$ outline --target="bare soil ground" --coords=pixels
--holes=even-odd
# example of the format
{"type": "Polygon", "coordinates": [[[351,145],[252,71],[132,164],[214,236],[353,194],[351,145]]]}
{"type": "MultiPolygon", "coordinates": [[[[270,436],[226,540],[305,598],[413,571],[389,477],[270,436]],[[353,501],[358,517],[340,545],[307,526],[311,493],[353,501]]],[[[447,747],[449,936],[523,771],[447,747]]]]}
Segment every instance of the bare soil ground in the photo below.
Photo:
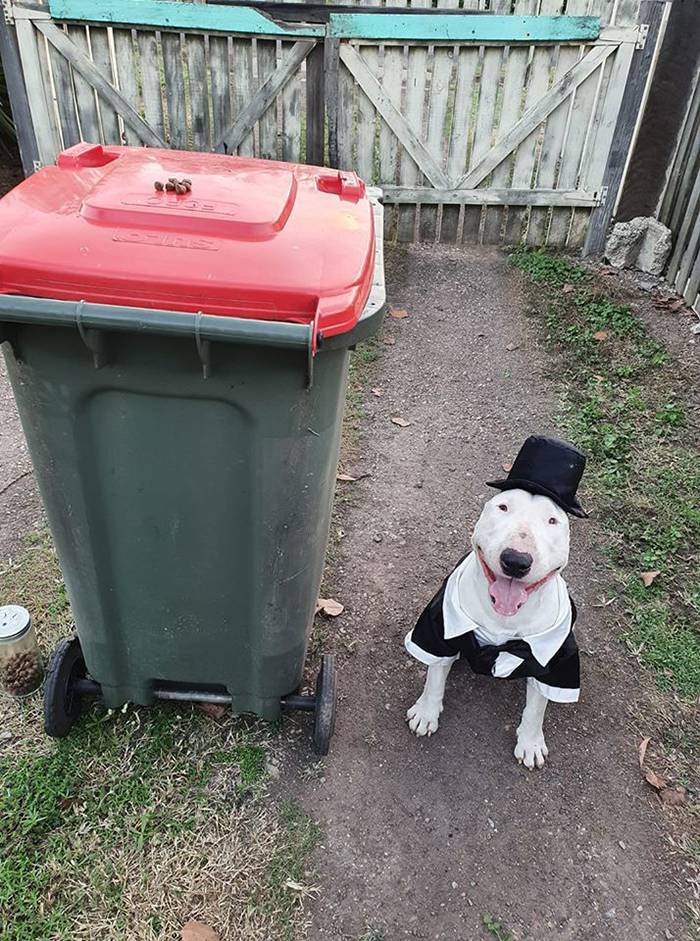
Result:
{"type": "Polygon", "coordinates": [[[637,756],[639,734],[631,717],[648,682],[605,620],[605,570],[597,551],[596,521],[573,521],[573,547],[567,580],[581,612],[577,628],[583,659],[583,696],[578,706],[551,705],[544,725],[551,756],[542,772],[526,772],[513,758],[514,735],[525,691],[520,685],[477,678],[461,663],[452,670],[440,729],[432,739],[414,739],[405,727],[405,712],[421,691],[425,670],[403,653],[403,636],[465,548],[492,478],[531,432],[556,432],[552,418],[556,408],[545,355],[524,312],[527,303],[522,280],[497,250],[411,247],[389,253],[390,304],[409,313],[405,320],[388,319],[383,356],[371,383],[385,393],[379,398],[366,389],[367,422],[353,461],[343,469],[371,475],[351,484],[353,497],[342,513],[341,556],[330,578],[335,597],[348,607],[344,616],[327,627],[328,645],[340,658],[340,708],[334,744],[320,781],[308,783],[304,803],[322,821],[324,837],[311,862],[323,893],[312,911],[311,939],[475,939],[489,934],[482,917],[489,914],[519,941],[684,938],[689,929],[684,910],[683,861],[666,838],[671,819],[641,777],[637,756]],[[390,421],[398,415],[412,424],[401,428],[390,421]]]}

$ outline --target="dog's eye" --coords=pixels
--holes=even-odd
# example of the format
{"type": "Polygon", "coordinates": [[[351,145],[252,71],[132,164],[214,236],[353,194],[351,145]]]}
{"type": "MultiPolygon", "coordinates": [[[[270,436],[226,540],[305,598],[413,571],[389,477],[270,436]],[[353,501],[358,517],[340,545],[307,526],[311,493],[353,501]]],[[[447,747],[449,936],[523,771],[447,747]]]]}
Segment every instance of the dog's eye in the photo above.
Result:
{"type": "Polygon", "coordinates": [[[558,522],[557,518],[551,516],[548,522],[550,523],[548,524],[556,525],[558,522]]]}
{"type": "Polygon", "coordinates": [[[500,504],[499,506],[498,504],[498,509],[504,512],[507,512],[508,510],[508,506],[505,504],[500,504]]]}

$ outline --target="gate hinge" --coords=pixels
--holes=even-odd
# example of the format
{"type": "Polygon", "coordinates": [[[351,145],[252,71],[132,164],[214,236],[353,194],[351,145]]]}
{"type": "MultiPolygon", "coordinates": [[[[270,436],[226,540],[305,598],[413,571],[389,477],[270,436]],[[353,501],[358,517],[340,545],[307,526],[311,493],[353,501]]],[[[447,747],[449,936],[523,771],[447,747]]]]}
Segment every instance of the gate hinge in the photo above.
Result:
{"type": "Polygon", "coordinates": [[[38,170],[42,169],[43,165],[43,163],[39,160],[33,160],[33,172],[37,172],[38,170]]]}
{"type": "Polygon", "coordinates": [[[608,185],[601,188],[599,200],[599,206],[605,206],[607,200],[608,190],[608,185]]]}
{"type": "Polygon", "coordinates": [[[638,36],[637,41],[635,46],[636,50],[643,50],[645,47],[647,38],[649,31],[649,24],[640,24],[638,27],[638,36]]]}
{"type": "Polygon", "coordinates": [[[3,13],[5,22],[8,25],[14,25],[14,16],[12,4],[12,0],[2,0],[3,13]]]}

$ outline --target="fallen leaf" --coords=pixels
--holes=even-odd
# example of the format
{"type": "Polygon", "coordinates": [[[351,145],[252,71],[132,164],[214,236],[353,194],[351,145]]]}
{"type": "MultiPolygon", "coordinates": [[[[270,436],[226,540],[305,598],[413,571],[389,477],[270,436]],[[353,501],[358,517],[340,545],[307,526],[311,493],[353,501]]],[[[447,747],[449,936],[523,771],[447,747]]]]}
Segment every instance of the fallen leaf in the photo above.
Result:
{"type": "Polygon", "coordinates": [[[352,482],[356,482],[357,478],[351,475],[344,473],[338,473],[336,479],[339,481],[352,482]]]}
{"type": "Polygon", "coordinates": [[[182,941],[220,941],[220,936],[216,931],[206,924],[202,922],[193,920],[187,922],[180,931],[182,941]]]}
{"type": "Polygon", "coordinates": [[[505,349],[508,351],[512,351],[516,350],[519,346],[518,344],[515,344],[511,342],[511,343],[506,344],[505,349]]]}
{"type": "Polygon", "coordinates": [[[607,340],[609,335],[606,331],[599,331],[594,334],[594,339],[598,341],[602,341],[607,340]]]}
{"type": "Polygon", "coordinates": [[[562,289],[562,292],[566,294],[571,293],[574,291],[574,286],[570,283],[565,283],[562,289]]]}
{"type": "Polygon", "coordinates": [[[503,471],[508,472],[512,471],[513,465],[511,462],[506,462],[502,464],[502,467],[503,471]]]}
{"type": "Polygon", "coordinates": [[[645,772],[645,778],[648,783],[658,791],[660,791],[667,788],[667,782],[653,771],[650,769],[645,772]]]}
{"type": "Polygon", "coordinates": [[[403,309],[389,309],[390,316],[396,319],[402,319],[407,318],[408,314],[407,310],[403,309]]]}
{"type": "Polygon", "coordinates": [[[328,599],[318,598],[316,605],[316,614],[321,613],[328,617],[338,617],[344,610],[344,606],[340,603],[333,599],[328,599]]]}
{"type": "Polygon", "coordinates": [[[608,266],[604,266],[600,268],[600,273],[606,275],[618,275],[619,273],[618,269],[608,266]]]}
{"type": "Polygon", "coordinates": [[[639,761],[639,765],[643,770],[644,761],[646,754],[647,748],[650,741],[650,737],[646,737],[641,741],[638,752],[639,761]]]}
{"type": "Polygon", "coordinates": [[[645,587],[650,587],[654,581],[662,572],[658,571],[651,571],[640,573],[640,577],[645,587]]]}
{"type": "Polygon", "coordinates": [[[65,812],[71,809],[78,799],[75,797],[67,797],[60,800],[58,804],[60,810],[65,812]]]}
{"type": "Polygon", "coordinates": [[[411,422],[401,417],[392,417],[391,422],[401,427],[405,427],[410,426],[411,422]]]}
{"type": "Polygon", "coordinates": [[[198,708],[209,717],[215,719],[220,719],[228,714],[229,710],[226,706],[216,703],[206,702],[198,703],[198,708]]]}
{"type": "Polygon", "coordinates": [[[669,304],[669,310],[673,312],[678,312],[686,306],[684,299],[680,299],[673,302],[669,304]]]}
{"type": "Polygon", "coordinates": [[[384,392],[384,390],[379,387],[376,387],[371,389],[371,391],[375,396],[379,397],[383,396],[384,392]]]}
{"type": "Polygon", "coordinates": [[[686,799],[686,789],[682,787],[677,787],[675,788],[667,788],[660,791],[659,796],[662,802],[663,803],[668,806],[684,806],[686,799]]]}
{"type": "Polygon", "coordinates": [[[384,337],[382,341],[384,345],[394,345],[396,341],[393,337],[389,336],[385,337],[384,337]]]}

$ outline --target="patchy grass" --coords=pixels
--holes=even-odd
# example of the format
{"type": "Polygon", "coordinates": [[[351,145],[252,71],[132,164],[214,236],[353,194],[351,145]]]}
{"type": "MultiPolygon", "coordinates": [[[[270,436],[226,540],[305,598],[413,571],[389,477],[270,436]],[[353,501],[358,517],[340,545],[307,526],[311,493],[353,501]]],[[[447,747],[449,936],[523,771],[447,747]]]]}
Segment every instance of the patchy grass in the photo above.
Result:
{"type": "MultiPolygon", "coordinates": [[[[40,695],[20,701],[0,699],[0,727],[13,737],[0,741],[0,937],[20,941],[171,941],[190,917],[212,924],[227,939],[292,941],[303,932],[304,857],[317,838],[317,825],[291,804],[278,806],[267,798],[267,761],[276,749],[278,730],[264,723],[227,717],[215,722],[193,706],[155,705],[147,709],[131,707],[114,713],[92,702],[70,736],[55,743],[43,734],[40,695]]],[[[72,632],[70,610],[49,535],[43,531],[30,537],[25,551],[0,572],[2,596],[27,606],[32,612],[44,654],[48,654],[59,637],[72,632]]]]}
{"type": "Polygon", "coordinates": [[[596,516],[609,536],[608,552],[616,584],[623,635],[642,663],[652,671],[660,688],[674,690],[689,701],[700,695],[700,455],[696,428],[689,430],[683,379],[664,346],[655,340],[629,306],[618,304],[600,292],[591,273],[565,259],[539,251],[515,250],[510,259],[541,288],[535,312],[543,323],[549,340],[559,353],[556,365],[562,391],[562,423],[568,435],[589,457],[584,486],[596,516]],[[641,572],[660,571],[650,587],[643,587],[641,572]]]}

